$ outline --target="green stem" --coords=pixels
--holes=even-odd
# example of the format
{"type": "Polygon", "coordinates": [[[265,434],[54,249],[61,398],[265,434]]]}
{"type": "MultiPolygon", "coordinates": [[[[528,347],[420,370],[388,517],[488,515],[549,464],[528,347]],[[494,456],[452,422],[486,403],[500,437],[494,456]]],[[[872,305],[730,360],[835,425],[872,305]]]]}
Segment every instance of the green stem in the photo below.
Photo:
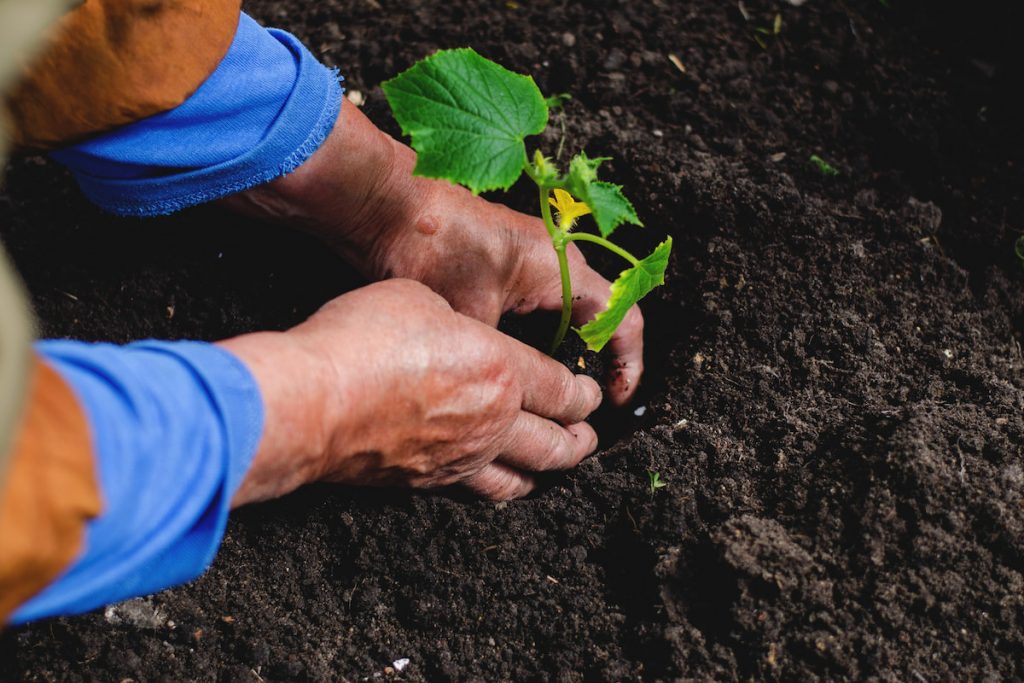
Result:
{"type": "Polygon", "coordinates": [[[562,307],[560,323],[551,347],[550,356],[554,354],[564,340],[571,321],[572,307],[572,289],[566,249],[567,242],[566,235],[556,228],[552,216],[549,201],[550,189],[543,185],[539,185],[539,193],[542,217],[546,228],[551,238],[558,260],[562,290],[562,307]]]}
{"type": "Polygon", "coordinates": [[[602,246],[628,261],[634,266],[638,265],[640,261],[627,251],[604,238],[593,234],[580,232],[582,233],[571,233],[565,238],[569,241],[588,241],[602,246]]]}
{"type": "Polygon", "coordinates": [[[553,220],[550,206],[548,201],[550,194],[550,188],[538,183],[541,209],[541,215],[546,228],[554,244],[557,241],[559,232],[555,225],[553,220]]]}
{"type": "Polygon", "coordinates": [[[555,247],[560,270],[562,290],[562,307],[560,323],[551,347],[550,356],[554,354],[563,342],[569,328],[572,314],[572,290],[566,250],[566,242],[559,242],[555,247]]]}

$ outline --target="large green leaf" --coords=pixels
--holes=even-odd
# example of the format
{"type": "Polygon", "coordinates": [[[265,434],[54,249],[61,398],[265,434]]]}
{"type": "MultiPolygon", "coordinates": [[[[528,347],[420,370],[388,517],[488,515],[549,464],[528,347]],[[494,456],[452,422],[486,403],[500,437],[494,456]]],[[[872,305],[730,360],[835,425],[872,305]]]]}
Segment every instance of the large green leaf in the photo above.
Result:
{"type": "Polygon", "coordinates": [[[656,287],[664,283],[664,275],[668,264],[672,243],[670,236],[650,254],[636,265],[622,272],[619,277],[612,285],[608,307],[580,329],[579,334],[590,350],[597,352],[601,350],[610,339],[631,307],[656,287]]]}
{"type": "Polygon", "coordinates": [[[418,157],[415,174],[444,179],[464,185],[474,192],[510,187],[520,176],[526,157],[524,137],[541,133],[548,122],[548,108],[542,95],[532,78],[514,73],[483,57],[470,48],[439,51],[381,85],[403,133],[410,136],[418,157]]]}
{"type": "Polygon", "coordinates": [[[582,152],[571,159],[569,173],[566,179],[566,186],[571,193],[589,206],[602,237],[608,238],[620,224],[627,223],[643,226],[632,204],[623,194],[621,186],[597,180],[597,170],[601,163],[609,158],[589,158],[582,152]]]}

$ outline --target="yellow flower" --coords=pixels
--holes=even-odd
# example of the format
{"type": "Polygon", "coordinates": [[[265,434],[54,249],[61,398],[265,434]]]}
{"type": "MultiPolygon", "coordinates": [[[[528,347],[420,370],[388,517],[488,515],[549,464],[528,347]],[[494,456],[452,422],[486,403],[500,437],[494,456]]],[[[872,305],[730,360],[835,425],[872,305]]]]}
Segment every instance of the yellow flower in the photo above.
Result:
{"type": "Polygon", "coordinates": [[[570,229],[578,218],[591,213],[590,209],[586,203],[577,201],[567,192],[561,189],[554,189],[554,198],[549,197],[549,203],[557,210],[559,219],[559,225],[560,229],[565,230],[570,229]]]}

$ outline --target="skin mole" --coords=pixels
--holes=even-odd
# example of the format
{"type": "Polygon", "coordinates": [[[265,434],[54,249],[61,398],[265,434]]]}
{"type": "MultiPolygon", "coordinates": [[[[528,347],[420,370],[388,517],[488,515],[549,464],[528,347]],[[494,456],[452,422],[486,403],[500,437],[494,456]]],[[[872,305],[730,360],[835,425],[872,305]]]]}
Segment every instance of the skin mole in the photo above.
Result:
{"type": "Polygon", "coordinates": [[[440,221],[435,215],[427,215],[416,221],[416,229],[421,233],[425,235],[434,235],[440,230],[440,221]]]}

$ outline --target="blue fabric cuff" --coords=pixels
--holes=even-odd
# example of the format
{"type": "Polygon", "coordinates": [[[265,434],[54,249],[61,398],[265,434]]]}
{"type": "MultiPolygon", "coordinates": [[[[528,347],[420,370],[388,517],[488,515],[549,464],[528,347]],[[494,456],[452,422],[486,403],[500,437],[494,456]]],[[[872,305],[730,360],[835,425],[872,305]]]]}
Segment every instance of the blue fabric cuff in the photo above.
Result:
{"type": "Polygon", "coordinates": [[[216,71],[180,107],[119,128],[85,142],[51,153],[52,157],[72,170],[84,194],[102,208],[117,215],[142,217],[167,214],[259,185],[296,169],[318,149],[332,129],[340,111],[342,91],[336,71],[323,66],[291,33],[263,27],[243,13],[233,43],[216,71]]]}
{"type": "Polygon", "coordinates": [[[262,434],[264,411],[258,386],[247,368],[233,354],[213,345],[196,342],[139,342],[124,347],[68,341],[38,342],[36,349],[69,383],[82,405],[90,424],[104,511],[87,525],[84,551],[61,577],[18,609],[11,622],[20,623],[50,616],[80,613],[127,598],[148,594],[195,578],[209,566],[223,537],[232,498],[250,465],[262,434]]]}

